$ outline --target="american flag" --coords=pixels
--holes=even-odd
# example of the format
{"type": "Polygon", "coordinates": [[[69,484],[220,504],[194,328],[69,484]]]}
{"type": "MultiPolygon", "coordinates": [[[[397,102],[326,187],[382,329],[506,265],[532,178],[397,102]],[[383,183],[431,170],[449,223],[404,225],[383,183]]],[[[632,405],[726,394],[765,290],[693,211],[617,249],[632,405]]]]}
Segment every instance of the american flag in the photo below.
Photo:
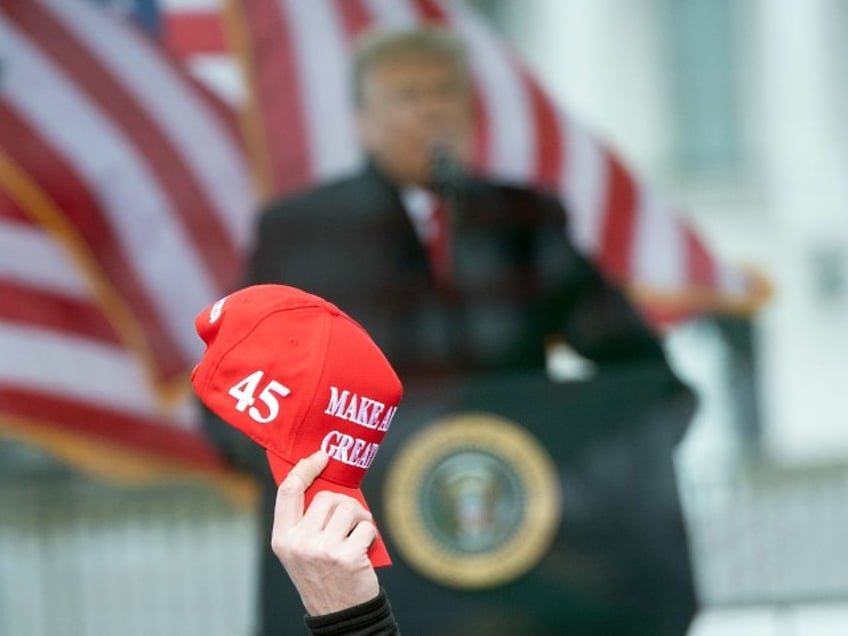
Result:
{"type": "Polygon", "coordinates": [[[256,203],[234,113],[207,95],[144,33],[92,3],[62,0],[0,0],[0,327],[0,430],[97,463],[99,471],[131,467],[130,457],[149,457],[165,464],[212,468],[217,458],[200,435],[186,376],[203,349],[193,330],[193,315],[232,287],[239,277],[256,203]]]}
{"type": "Polygon", "coordinates": [[[672,203],[649,188],[608,146],[549,97],[531,73],[480,17],[458,1],[430,0],[226,0],[159,0],[163,40],[170,51],[194,74],[236,108],[248,110],[246,130],[254,166],[266,197],[278,195],[354,170],[361,156],[351,122],[347,79],[350,44],[359,32],[372,27],[405,27],[427,22],[450,25],[465,37],[471,52],[479,125],[476,137],[478,167],[483,174],[558,191],[569,211],[571,239],[609,275],[625,287],[650,319],[662,326],[703,314],[750,316],[769,298],[771,286],[761,274],[720,261],[672,203]]]}
{"type": "Polygon", "coordinates": [[[751,313],[769,293],[764,279],[719,262],[677,211],[636,177],[610,149],[550,98],[536,79],[480,16],[472,12],[464,3],[435,0],[232,0],[226,22],[243,64],[249,95],[247,129],[253,162],[266,196],[280,196],[355,170],[362,154],[356,138],[348,80],[351,43],[360,32],[371,27],[407,27],[422,23],[447,24],[463,37],[469,48],[479,126],[476,135],[476,167],[481,174],[502,180],[557,191],[569,210],[571,238],[608,276],[628,289],[649,318],[660,324],[703,313],[751,313]]]}
{"type": "Polygon", "coordinates": [[[602,143],[550,99],[531,74],[480,18],[459,3],[434,0],[227,0],[73,0],[0,0],[0,433],[22,437],[110,471],[165,464],[217,465],[215,456],[199,435],[186,375],[201,346],[192,329],[193,314],[233,285],[238,275],[257,206],[239,139],[246,131],[255,175],[266,196],[279,195],[354,170],[361,156],[351,120],[347,81],[350,43],[361,30],[374,26],[401,27],[428,21],[452,25],[469,43],[478,113],[477,167],[493,177],[555,189],[569,207],[573,240],[611,276],[629,288],[649,316],[662,322],[706,312],[751,312],[765,297],[759,282],[717,260],[670,205],[652,192],[602,143]]]}

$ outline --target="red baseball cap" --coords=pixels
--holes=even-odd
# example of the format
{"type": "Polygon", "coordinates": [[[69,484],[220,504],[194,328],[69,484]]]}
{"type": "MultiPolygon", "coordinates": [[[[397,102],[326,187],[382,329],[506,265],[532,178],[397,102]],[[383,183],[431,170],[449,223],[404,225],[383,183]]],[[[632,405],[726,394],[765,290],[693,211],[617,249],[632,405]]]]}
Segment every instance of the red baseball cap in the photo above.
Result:
{"type": "MultiPolygon", "coordinates": [[[[402,385],[390,364],[364,328],[331,303],[296,288],[280,285],[256,285],[234,292],[201,311],[195,318],[195,328],[207,346],[191,377],[195,394],[219,417],[264,447],[276,482],[280,483],[298,461],[321,448],[331,456],[326,468],[305,493],[306,506],[320,489],[346,494],[368,507],[359,486],[392,420],[402,396],[402,385]]],[[[392,564],[379,533],[368,554],[375,568],[392,564]]]]}

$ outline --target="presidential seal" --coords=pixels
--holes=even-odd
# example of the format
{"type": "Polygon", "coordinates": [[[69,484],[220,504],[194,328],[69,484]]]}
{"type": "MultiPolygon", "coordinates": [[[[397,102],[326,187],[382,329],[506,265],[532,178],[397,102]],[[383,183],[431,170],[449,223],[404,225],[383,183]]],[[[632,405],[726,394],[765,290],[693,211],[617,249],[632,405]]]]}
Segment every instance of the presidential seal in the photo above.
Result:
{"type": "Polygon", "coordinates": [[[395,456],[386,476],[384,498],[386,525],[403,558],[421,574],[439,583],[456,588],[475,589],[497,586],[517,578],[536,564],[550,547],[560,520],[560,489],[554,463],[536,439],[517,423],[489,413],[462,413],[437,420],[407,442],[395,456]]]}

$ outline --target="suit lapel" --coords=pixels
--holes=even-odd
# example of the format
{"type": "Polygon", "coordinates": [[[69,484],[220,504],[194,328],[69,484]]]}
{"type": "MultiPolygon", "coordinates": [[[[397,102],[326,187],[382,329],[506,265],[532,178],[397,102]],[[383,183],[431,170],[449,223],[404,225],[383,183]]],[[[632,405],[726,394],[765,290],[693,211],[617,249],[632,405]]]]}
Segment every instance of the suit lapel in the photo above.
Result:
{"type": "Polygon", "coordinates": [[[427,247],[422,241],[404,204],[399,189],[380,172],[373,162],[369,161],[366,165],[362,178],[381,200],[387,203],[380,208],[385,210],[387,231],[392,232],[386,237],[374,237],[378,240],[387,240],[397,248],[396,253],[401,262],[397,264],[409,269],[414,269],[420,276],[429,277],[429,267],[427,247]]]}

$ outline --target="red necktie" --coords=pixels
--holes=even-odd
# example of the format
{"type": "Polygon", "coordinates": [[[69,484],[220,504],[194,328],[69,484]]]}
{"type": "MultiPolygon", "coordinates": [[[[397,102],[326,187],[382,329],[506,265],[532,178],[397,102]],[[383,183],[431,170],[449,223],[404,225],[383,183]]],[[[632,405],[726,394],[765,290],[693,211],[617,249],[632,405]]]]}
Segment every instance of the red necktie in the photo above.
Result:
{"type": "Polygon", "coordinates": [[[429,243],[429,253],[431,265],[435,280],[439,287],[449,287],[452,281],[452,260],[449,216],[450,212],[448,207],[440,198],[435,204],[431,218],[431,227],[432,231],[429,243]]]}

